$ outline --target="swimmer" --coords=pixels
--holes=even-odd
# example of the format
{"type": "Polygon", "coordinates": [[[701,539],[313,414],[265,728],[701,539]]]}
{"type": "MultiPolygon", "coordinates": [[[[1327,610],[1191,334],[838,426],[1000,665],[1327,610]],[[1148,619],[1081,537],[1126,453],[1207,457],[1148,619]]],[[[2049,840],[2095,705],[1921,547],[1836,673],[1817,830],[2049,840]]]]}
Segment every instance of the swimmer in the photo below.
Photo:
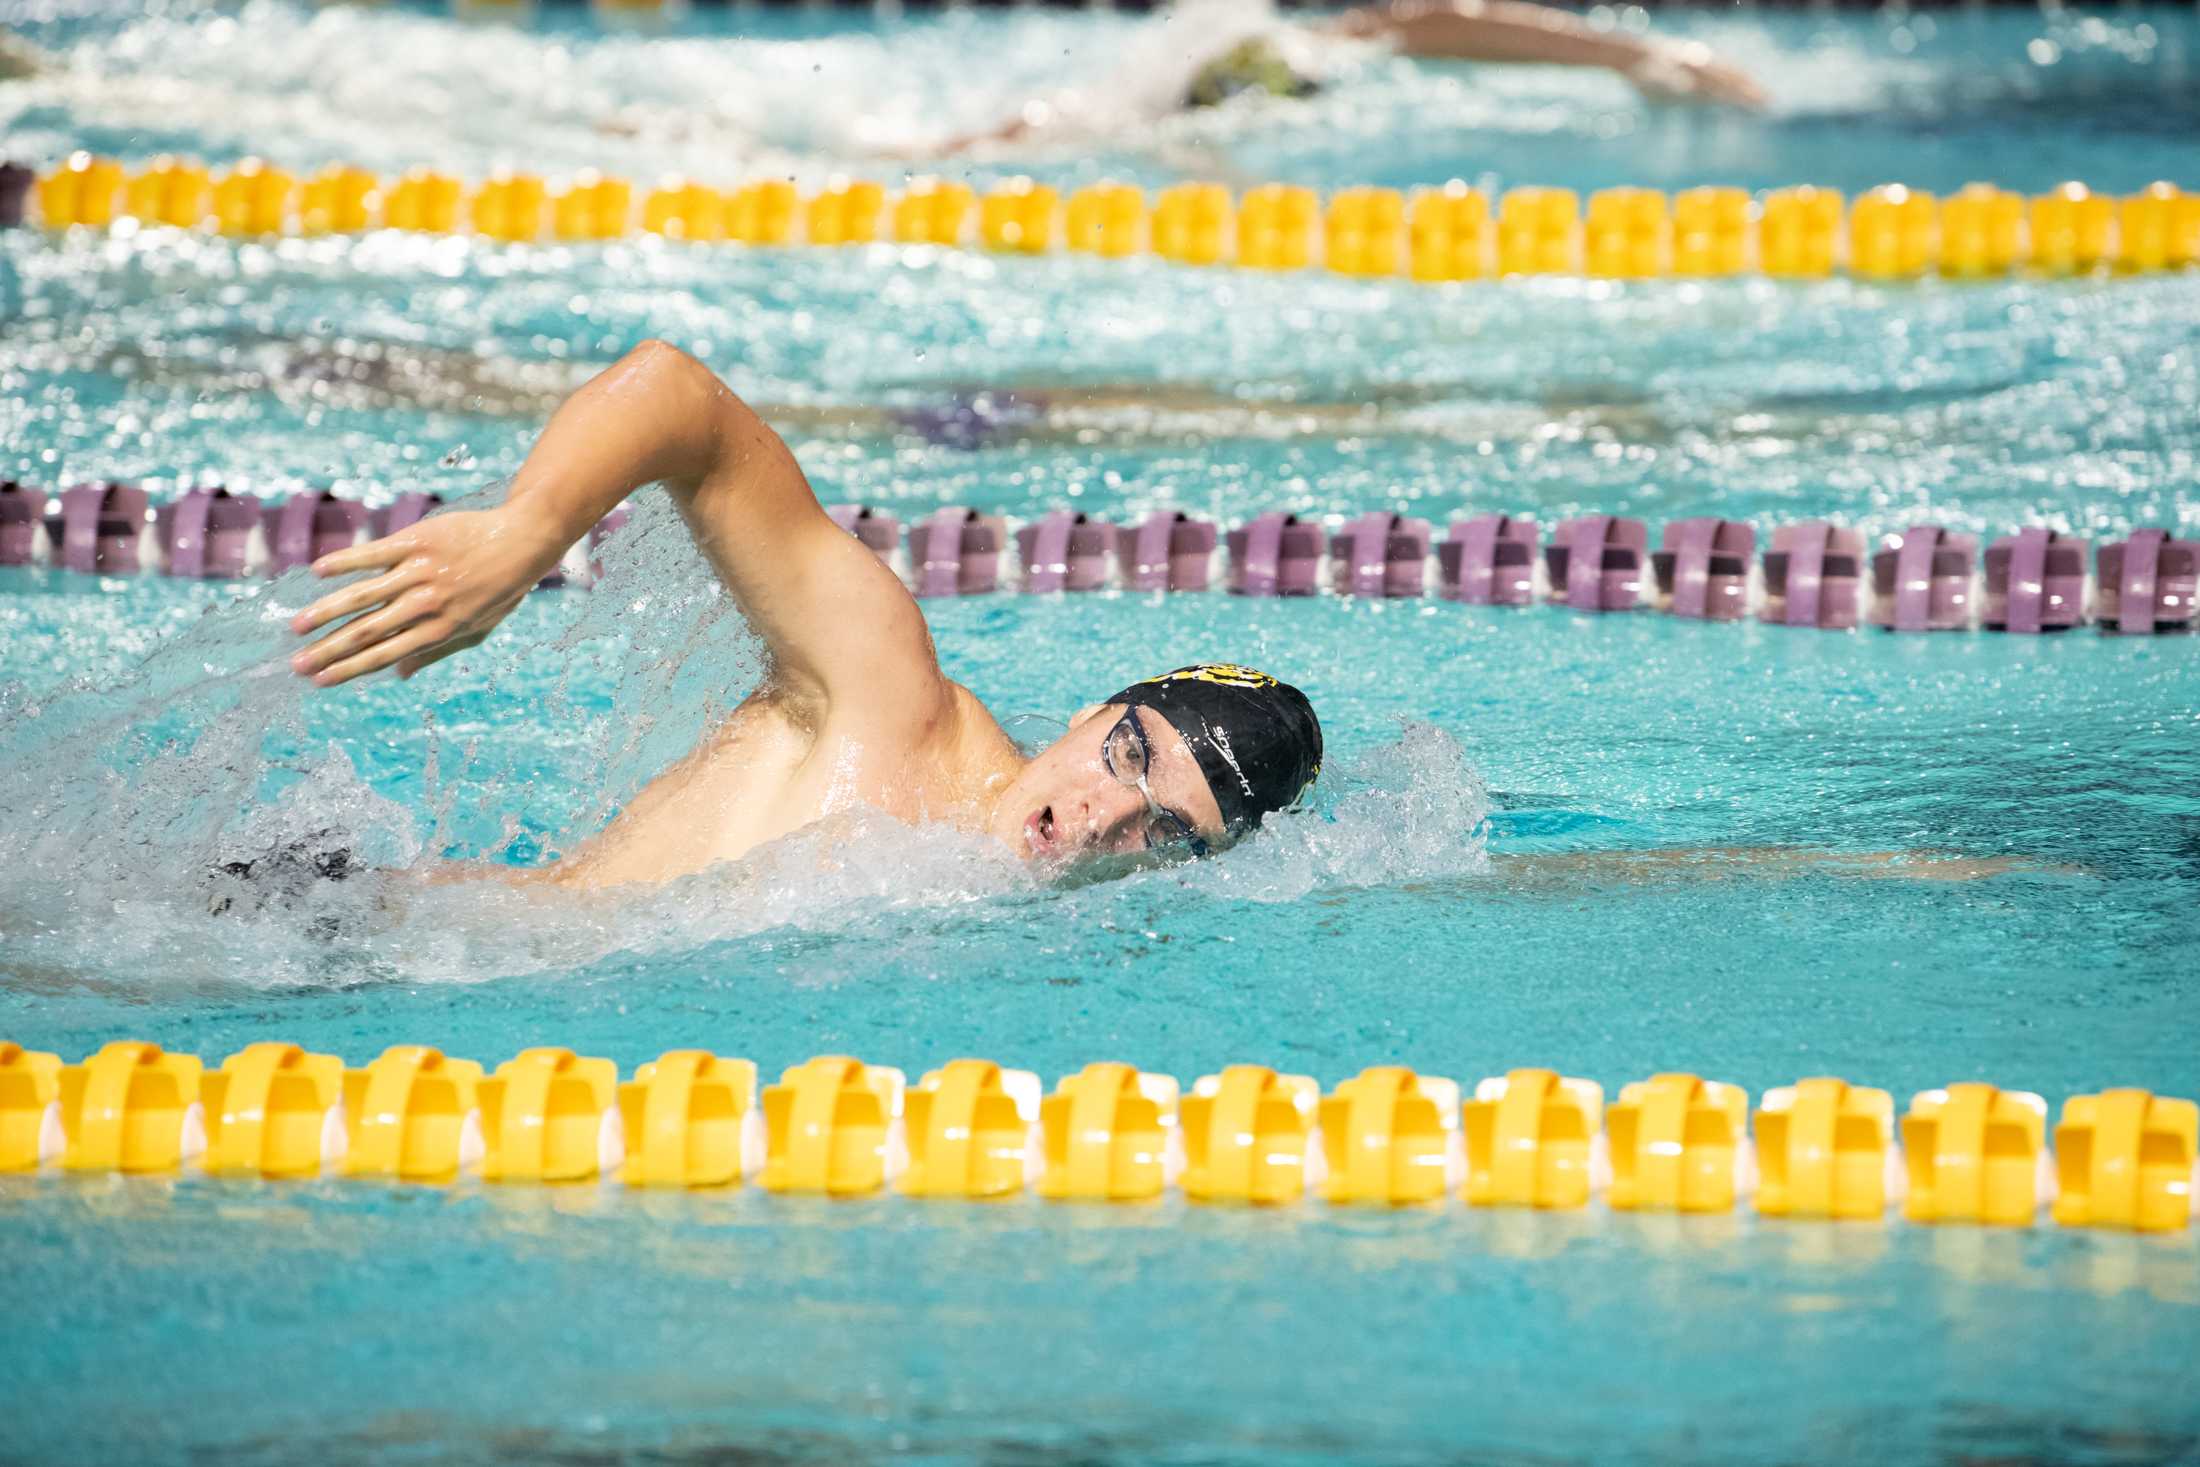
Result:
{"type": "Polygon", "coordinates": [[[1768,96],[1757,80],[1700,44],[1598,29],[1562,10],[1524,0],[1394,0],[1358,7],[1326,21],[1298,24],[1282,22],[1265,4],[1241,5],[1235,0],[1185,0],[1156,22],[1169,50],[1136,58],[1119,72],[1119,85],[1029,102],[1000,129],[952,140],[942,151],[955,152],[983,144],[1020,142],[1103,129],[1106,119],[1150,121],[1169,113],[1214,106],[1241,95],[1302,99],[1321,90],[1323,54],[1336,42],[1370,42],[1417,60],[1539,64],[1600,69],[1622,76],[1650,99],[1762,109],[1768,96]]]}
{"type": "MultiPolygon", "coordinates": [[[[1047,876],[1106,872],[1214,854],[1256,830],[1267,815],[1303,804],[1322,766],[1322,729],[1300,691],[1260,671],[1221,662],[1187,665],[1129,685],[1076,714],[1066,734],[1033,757],[1021,752],[975,695],[943,674],[920,607],[895,574],[827,516],[780,436],[702,363],[666,343],[647,342],[581,388],[555,412],[497,508],[434,515],[394,535],[321,557],[312,568],[322,578],[371,573],[320,598],[293,618],[292,630],[314,639],[291,659],[292,670],[326,688],[392,668],[403,678],[482,642],[586,532],[629,495],[660,482],[768,655],[763,681],[699,746],[650,782],[603,830],[556,864],[527,871],[482,862],[420,873],[431,882],[483,878],[581,889],[664,882],[734,860],[777,838],[868,810],[990,838],[1047,876]]],[[[1508,856],[1507,870],[1562,879],[1693,880],[1811,870],[1959,881],[2043,868],[2032,862],[1929,855],[1740,848],[1508,856]]],[[[314,884],[366,874],[335,830],[212,871],[211,910],[288,905],[314,884]]]]}
{"type": "Polygon", "coordinates": [[[394,535],[320,558],[318,577],[374,573],[325,595],[294,618],[293,631],[318,637],[292,658],[292,669],[325,688],[392,667],[404,677],[479,643],[607,512],[645,485],[661,483],[768,655],[763,682],[701,745],[646,786],[605,829],[557,864],[529,873],[467,871],[586,888],[671,880],[741,856],[788,833],[864,808],[986,836],[1047,873],[1184,860],[1222,850],[1306,795],[1322,763],[1322,731],[1299,690],[1251,668],[1211,663],[1176,668],[1119,690],[1077,714],[1063,738],[1027,758],[971,691],[944,676],[919,605],[887,566],[825,515],[796,461],[774,430],[700,362],[668,344],[648,342],[580,389],[553,415],[499,508],[438,514],[394,535]]]}

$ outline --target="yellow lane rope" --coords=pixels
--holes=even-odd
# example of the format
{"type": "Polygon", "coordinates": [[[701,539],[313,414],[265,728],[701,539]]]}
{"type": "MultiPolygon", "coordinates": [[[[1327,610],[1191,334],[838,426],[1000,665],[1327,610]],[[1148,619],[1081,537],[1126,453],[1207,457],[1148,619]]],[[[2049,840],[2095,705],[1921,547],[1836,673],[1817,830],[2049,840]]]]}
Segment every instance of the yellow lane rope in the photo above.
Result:
{"type": "Polygon", "coordinates": [[[936,245],[1030,255],[1068,253],[1281,271],[1318,268],[1345,275],[1446,282],[1535,275],[1822,278],[1840,271],[1868,279],[2148,272],[2186,268],[2200,260],[2200,196],[2165,182],[2119,198],[2071,182],[2033,198],[1977,182],[1945,197],[1890,183],[1849,199],[1832,189],[1801,185],[1753,194],[1740,188],[1640,189],[1513,188],[1494,198],[1459,181],[1413,191],[1357,186],[1322,196],[1303,186],[1268,183],[1234,196],[1222,184],[1186,182],[1154,191],[1107,181],[1063,193],[1031,179],[1011,179],[980,193],[961,181],[920,177],[894,192],[872,181],[840,181],[806,193],[782,178],[725,189],[678,177],[647,187],[587,171],[555,185],[536,173],[502,172],[474,183],[425,167],[392,178],[337,164],[304,178],[254,158],[218,170],[188,159],[161,156],[132,170],[115,160],[78,152],[36,179],[36,219],[50,229],[107,228],[125,220],[241,236],[346,234],[381,229],[468,235],[509,243],[604,241],[645,233],[695,243],[761,246],[936,245]]]}
{"type": "Polygon", "coordinates": [[[323,1175],[422,1183],[619,1181],[632,1187],[729,1188],[751,1183],[780,1193],[1151,1202],[1173,1193],[1196,1203],[1437,1204],[1578,1210],[1596,1197],[1615,1210],[1729,1213],[1748,1198],[1761,1216],[1872,1219],[1896,1209],[1910,1222],[2030,1225],[2044,1212],[2061,1226],[2183,1230],[2192,1218],[2200,1105],[2128,1088],[2068,1098],[2054,1127],[2042,1097],[1972,1081],[1918,1093],[1899,1119],[1890,1093],[1819,1076],[1762,1093],[1674,1072],[1626,1085],[1608,1105],[1599,1085],[1544,1069],[1514,1069],[1472,1087],[1396,1065],[1373,1066],[1323,1092],[1312,1078],[1234,1064],[1184,1090],[1174,1078],[1113,1061],[1090,1064],[1044,1093],[1037,1074],[959,1058],[909,1084],[901,1071],[842,1056],[815,1057],[762,1086],[755,1063],[693,1048],[670,1051],[621,1080],[615,1064],[558,1047],[530,1047],[492,1070],[423,1045],[395,1045],[361,1068],[287,1042],[257,1042],[213,1067],[150,1042],[117,1040],[75,1064],[0,1041],[0,1171],[178,1172],[284,1179],[323,1175]]]}

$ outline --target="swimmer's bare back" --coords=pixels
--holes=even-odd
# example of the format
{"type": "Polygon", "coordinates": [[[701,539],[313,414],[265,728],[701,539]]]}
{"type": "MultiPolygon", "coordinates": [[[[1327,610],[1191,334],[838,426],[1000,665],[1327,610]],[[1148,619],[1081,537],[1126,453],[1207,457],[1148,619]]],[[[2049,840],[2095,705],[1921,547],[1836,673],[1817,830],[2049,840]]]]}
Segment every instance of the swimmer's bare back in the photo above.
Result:
{"type": "Polygon", "coordinates": [[[661,482],[768,655],[763,683],[701,745],[646,786],[607,828],[566,859],[528,878],[589,887],[668,880],[725,861],[838,812],[870,807],[905,820],[983,830],[989,795],[1013,778],[1021,756],[976,698],[941,674],[927,626],[912,596],[876,556],[830,521],[780,437],[704,365],[668,344],[645,342],[558,408],[497,508],[439,514],[387,538],[325,556],[313,568],[322,578],[371,573],[322,597],[292,622],[300,635],[322,634],[291,660],[294,670],[326,688],[393,666],[403,678],[484,640],[574,542],[633,491],[661,482]]]}

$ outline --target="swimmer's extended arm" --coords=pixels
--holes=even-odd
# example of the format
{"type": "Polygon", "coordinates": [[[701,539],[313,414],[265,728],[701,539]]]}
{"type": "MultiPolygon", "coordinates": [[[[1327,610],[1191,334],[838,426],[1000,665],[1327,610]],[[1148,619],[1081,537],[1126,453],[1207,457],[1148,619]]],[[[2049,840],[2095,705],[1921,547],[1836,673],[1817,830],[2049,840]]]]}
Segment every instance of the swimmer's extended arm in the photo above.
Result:
{"type": "Polygon", "coordinates": [[[313,568],[323,578],[373,569],[382,572],[325,596],[294,619],[300,634],[352,617],[293,658],[295,670],[327,686],[395,665],[402,676],[481,641],[592,526],[637,488],[661,481],[772,658],[775,691],[803,704],[874,708],[896,719],[929,719],[950,701],[922,615],[891,570],[825,515],[790,452],[772,429],[701,363],[670,345],[648,341],[576,392],[555,412],[497,509],[434,515],[393,536],[322,557],[313,568]]]}
{"type": "Polygon", "coordinates": [[[1650,95],[1762,108],[1767,99],[1762,87],[1749,75],[1715,58],[1706,47],[1597,30],[1567,12],[1521,0],[1390,0],[1347,12],[1331,24],[1343,35],[1390,41],[1402,54],[1420,58],[1588,66],[1615,70],[1650,95]]]}

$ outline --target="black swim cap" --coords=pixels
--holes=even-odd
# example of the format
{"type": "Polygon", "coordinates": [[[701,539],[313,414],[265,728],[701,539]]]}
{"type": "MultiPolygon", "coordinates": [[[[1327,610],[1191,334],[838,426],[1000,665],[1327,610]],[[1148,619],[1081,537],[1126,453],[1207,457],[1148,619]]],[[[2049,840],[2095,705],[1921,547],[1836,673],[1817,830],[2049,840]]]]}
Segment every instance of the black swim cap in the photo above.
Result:
{"type": "Polygon", "coordinates": [[[1131,685],[1105,701],[1112,705],[1149,707],[1162,715],[1186,739],[1217,802],[1227,834],[1234,838],[1258,826],[1267,813],[1301,802],[1318,775],[1322,756],[1321,728],[1309,702],[1298,689],[1251,668],[1228,664],[1199,664],[1131,685]]]}

